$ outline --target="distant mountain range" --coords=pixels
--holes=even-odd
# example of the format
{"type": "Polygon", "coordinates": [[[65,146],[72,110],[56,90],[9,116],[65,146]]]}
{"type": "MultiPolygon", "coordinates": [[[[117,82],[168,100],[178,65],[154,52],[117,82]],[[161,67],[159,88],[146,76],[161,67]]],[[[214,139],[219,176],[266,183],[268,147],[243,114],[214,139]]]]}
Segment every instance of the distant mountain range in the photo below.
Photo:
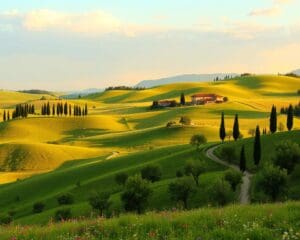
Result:
{"type": "Polygon", "coordinates": [[[239,74],[233,73],[218,73],[214,74],[188,74],[180,75],[169,77],[157,79],[149,80],[144,80],[135,85],[135,87],[143,87],[148,88],[161,85],[174,83],[185,82],[201,82],[210,81],[217,78],[223,79],[227,76],[231,76],[234,77],[238,75],[239,74]]]}
{"type": "Polygon", "coordinates": [[[78,98],[79,96],[83,97],[81,96],[86,96],[90,94],[101,92],[105,91],[103,90],[105,89],[92,88],[88,89],[77,91],[70,92],[60,97],[65,98],[78,98]]]}
{"type": "Polygon", "coordinates": [[[293,73],[300,76],[300,69],[296,69],[298,70],[294,70],[293,73]]]}

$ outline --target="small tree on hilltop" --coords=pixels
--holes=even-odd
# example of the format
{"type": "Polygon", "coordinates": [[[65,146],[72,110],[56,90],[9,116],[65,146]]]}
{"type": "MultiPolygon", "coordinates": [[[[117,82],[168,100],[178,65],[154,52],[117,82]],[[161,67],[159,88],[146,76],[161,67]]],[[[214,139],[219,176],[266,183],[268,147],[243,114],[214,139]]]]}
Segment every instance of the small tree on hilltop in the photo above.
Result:
{"type": "Polygon", "coordinates": [[[220,126],[219,135],[222,142],[224,142],[225,137],[226,137],[225,122],[224,117],[224,113],[222,112],[221,118],[221,122],[220,126]]]}
{"type": "Polygon", "coordinates": [[[190,144],[196,146],[196,147],[198,150],[201,145],[206,143],[207,141],[207,140],[205,136],[201,134],[196,134],[198,135],[194,135],[191,137],[190,144]]]}
{"type": "Polygon", "coordinates": [[[257,126],[255,134],[254,144],[254,148],[253,155],[255,165],[258,166],[261,159],[261,148],[260,131],[259,126],[257,126]]]}
{"type": "Polygon", "coordinates": [[[240,154],[240,168],[241,172],[245,172],[246,170],[246,159],[245,152],[245,148],[246,147],[242,146],[240,154]]]}
{"type": "Polygon", "coordinates": [[[272,108],[270,116],[270,131],[273,135],[277,130],[277,113],[275,105],[273,105],[272,108]]]}
{"type": "Polygon", "coordinates": [[[239,127],[238,114],[235,115],[233,130],[233,137],[236,142],[239,137],[240,135],[239,127]]]}
{"type": "Polygon", "coordinates": [[[103,216],[103,212],[108,209],[111,204],[110,200],[109,202],[110,194],[106,192],[102,192],[100,193],[93,193],[89,198],[89,203],[93,209],[99,211],[100,216],[103,216]]]}
{"type": "Polygon", "coordinates": [[[293,127],[293,123],[294,111],[293,107],[290,103],[287,114],[287,128],[290,132],[291,131],[293,127]]]}
{"type": "Polygon", "coordinates": [[[128,178],[128,174],[124,172],[120,172],[122,173],[119,173],[115,175],[115,180],[117,184],[122,185],[124,186],[128,178]]]}
{"type": "Polygon", "coordinates": [[[199,178],[200,174],[202,174],[205,170],[204,164],[202,162],[198,161],[190,161],[186,163],[185,168],[185,173],[188,177],[190,174],[193,178],[197,186],[199,186],[199,178]]]}
{"type": "Polygon", "coordinates": [[[185,105],[186,101],[185,102],[185,97],[184,93],[182,93],[180,99],[180,101],[181,105],[185,105]]]}
{"type": "Polygon", "coordinates": [[[182,116],[180,119],[179,123],[181,123],[183,125],[191,125],[191,119],[190,118],[186,116],[182,116]]]}
{"type": "Polygon", "coordinates": [[[181,179],[178,179],[174,182],[169,184],[169,190],[171,197],[171,199],[176,201],[177,202],[182,202],[186,210],[188,207],[188,200],[191,195],[191,194],[195,192],[195,188],[191,180],[183,178],[179,178],[181,179]]]}
{"type": "Polygon", "coordinates": [[[151,182],[155,182],[160,180],[162,175],[162,173],[161,169],[159,165],[148,165],[141,169],[141,174],[142,178],[147,180],[151,182]]]}
{"type": "Polygon", "coordinates": [[[6,111],[4,109],[3,118],[4,123],[7,119],[6,118],[6,111]]]}
{"type": "Polygon", "coordinates": [[[137,175],[135,176],[129,177],[125,185],[125,189],[123,193],[121,195],[121,199],[123,203],[124,207],[126,211],[135,211],[139,214],[141,214],[146,208],[148,204],[148,200],[152,192],[149,182],[141,178],[141,177],[137,175]]]}

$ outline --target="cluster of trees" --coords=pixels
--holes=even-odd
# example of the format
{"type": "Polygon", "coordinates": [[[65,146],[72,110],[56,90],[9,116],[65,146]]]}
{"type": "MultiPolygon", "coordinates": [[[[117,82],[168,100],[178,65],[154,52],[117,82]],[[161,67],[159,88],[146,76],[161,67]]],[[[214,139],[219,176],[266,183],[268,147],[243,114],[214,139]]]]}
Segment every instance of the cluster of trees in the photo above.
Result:
{"type": "Polygon", "coordinates": [[[235,141],[242,137],[241,133],[239,129],[239,121],[238,114],[235,115],[233,129],[231,133],[229,134],[226,133],[225,122],[224,112],[222,112],[221,116],[221,120],[219,132],[219,137],[223,143],[226,137],[227,136],[230,140],[231,134],[235,141]]]}
{"type": "Polygon", "coordinates": [[[46,115],[51,116],[49,115],[56,116],[54,115],[60,116],[64,115],[65,116],[73,116],[71,115],[78,116],[84,116],[88,115],[88,107],[86,103],[84,107],[77,105],[72,106],[70,103],[69,105],[66,101],[64,104],[61,102],[56,104],[54,103],[51,108],[51,106],[49,102],[42,105],[41,112],[42,115],[46,115]]]}
{"type": "Polygon", "coordinates": [[[147,88],[143,87],[138,87],[122,86],[109,86],[111,87],[107,87],[105,90],[105,91],[118,90],[144,90],[147,88]]]}
{"type": "Polygon", "coordinates": [[[213,81],[215,82],[225,80],[233,79],[233,76],[229,75],[226,75],[223,79],[218,77],[214,78],[213,81]]]}
{"type": "MultiPolygon", "coordinates": [[[[282,115],[283,114],[288,114],[286,115],[290,116],[288,115],[293,116],[291,115],[298,116],[299,118],[300,114],[300,101],[298,104],[294,106],[290,104],[289,107],[282,107],[280,111],[282,115]]],[[[300,94],[300,89],[299,92],[300,94]]]]}
{"type": "Polygon", "coordinates": [[[25,118],[29,115],[27,114],[35,114],[35,106],[30,104],[18,104],[17,106],[16,104],[15,111],[14,109],[11,116],[10,111],[6,110],[4,110],[3,115],[3,121],[9,121],[12,117],[12,119],[21,118],[25,118]]]}

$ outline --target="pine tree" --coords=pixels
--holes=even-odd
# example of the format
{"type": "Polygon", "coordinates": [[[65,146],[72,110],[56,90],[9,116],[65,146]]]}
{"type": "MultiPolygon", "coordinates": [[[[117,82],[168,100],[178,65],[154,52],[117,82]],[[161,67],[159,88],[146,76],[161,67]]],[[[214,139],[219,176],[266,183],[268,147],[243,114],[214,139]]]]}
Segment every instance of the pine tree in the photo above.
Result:
{"type": "Polygon", "coordinates": [[[273,135],[277,130],[277,113],[276,108],[273,104],[270,116],[270,131],[273,135]]]}
{"type": "Polygon", "coordinates": [[[240,135],[239,127],[238,114],[236,114],[235,117],[233,129],[233,137],[236,142],[239,137],[240,135]]]}
{"type": "Polygon", "coordinates": [[[220,129],[219,134],[220,138],[222,141],[223,143],[226,136],[225,123],[224,116],[224,112],[222,112],[221,119],[220,129]]]}
{"type": "Polygon", "coordinates": [[[4,123],[7,119],[6,118],[6,111],[4,109],[3,118],[4,123]]]}
{"type": "Polygon", "coordinates": [[[260,129],[258,125],[256,128],[256,130],[254,142],[254,150],[253,154],[254,160],[255,165],[258,166],[261,159],[261,148],[260,133],[260,129]]]}
{"type": "Polygon", "coordinates": [[[185,97],[184,93],[181,93],[180,101],[181,105],[185,105],[186,101],[185,103],[185,97]]]}
{"type": "Polygon", "coordinates": [[[246,163],[245,148],[243,144],[240,154],[240,168],[241,172],[245,172],[246,170],[246,163]]]}
{"type": "Polygon", "coordinates": [[[293,123],[294,111],[293,107],[290,103],[289,109],[288,107],[287,118],[287,127],[289,131],[291,131],[293,127],[293,123]]]}

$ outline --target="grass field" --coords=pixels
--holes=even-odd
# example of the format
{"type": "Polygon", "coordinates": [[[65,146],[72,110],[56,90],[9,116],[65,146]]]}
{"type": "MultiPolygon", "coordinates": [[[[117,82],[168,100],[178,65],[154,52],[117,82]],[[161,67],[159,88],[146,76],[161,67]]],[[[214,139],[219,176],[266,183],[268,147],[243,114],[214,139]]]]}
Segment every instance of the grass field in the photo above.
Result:
{"type": "Polygon", "coordinates": [[[38,226],[13,226],[6,228],[0,227],[0,235],[1,239],[45,240],[66,239],[74,240],[83,239],[90,240],[103,239],[141,239],[145,240],[156,239],[183,239],[190,240],[199,239],[208,240],[212,239],[235,240],[258,239],[262,240],[277,239],[298,239],[300,234],[300,204],[296,202],[281,204],[253,205],[249,206],[231,206],[221,209],[207,208],[184,212],[172,212],[148,213],[142,216],[130,215],[126,215],[116,218],[106,220],[100,219],[73,221],[57,224],[51,224],[42,227],[38,226]]]}
{"type": "MultiPolygon", "coordinates": [[[[159,210],[170,209],[175,206],[168,195],[168,184],[176,179],[176,171],[183,168],[185,161],[203,159],[206,164],[206,171],[200,178],[200,188],[188,203],[192,209],[213,204],[209,198],[209,192],[213,183],[223,177],[225,168],[214,163],[205,157],[204,149],[212,143],[219,141],[220,113],[224,112],[227,132],[232,129],[234,115],[239,113],[240,129],[245,139],[237,142],[228,143],[239,149],[242,143],[246,146],[248,168],[252,170],[252,140],[247,132],[258,125],[262,128],[268,128],[270,108],[274,103],[278,108],[298,103],[300,97],[296,95],[300,79],[280,76],[252,76],[214,83],[182,83],[166,85],[140,91],[110,91],[90,95],[82,99],[70,99],[67,103],[81,105],[88,104],[90,114],[86,117],[41,117],[39,107],[48,101],[52,104],[62,100],[49,95],[46,100],[40,100],[42,96],[4,91],[1,97],[0,108],[10,110],[18,103],[28,103],[35,104],[37,108],[37,115],[31,115],[26,119],[20,119],[0,123],[0,184],[0,197],[0,211],[5,214],[14,210],[14,222],[22,224],[46,224],[53,216],[55,211],[60,208],[55,200],[60,193],[70,192],[75,195],[75,203],[71,206],[74,217],[89,216],[91,210],[87,200],[92,190],[103,191],[109,190],[112,194],[113,210],[122,211],[120,195],[123,189],[114,182],[115,174],[123,171],[132,175],[138,173],[142,167],[149,163],[161,164],[163,175],[162,180],[150,186],[155,191],[150,200],[149,210],[159,210]],[[191,95],[199,92],[214,93],[229,97],[229,101],[222,104],[209,104],[201,106],[186,106],[156,110],[149,110],[153,100],[172,99],[178,100],[183,91],[188,102],[191,95]],[[191,136],[197,133],[203,133],[210,142],[198,152],[189,143],[191,136]],[[193,122],[191,126],[178,125],[170,128],[165,127],[168,121],[179,121],[181,116],[189,116],[193,122]],[[46,203],[45,212],[38,214],[32,214],[32,205],[39,200],[46,203]]],[[[272,136],[263,136],[264,154],[264,162],[271,159],[271,151],[275,143],[284,139],[290,139],[299,142],[300,118],[294,118],[294,131],[290,133],[279,133],[272,136]]],[[[286,115],[278,115],[278,123],[285,124],[286,115]]],[[[295,176],[293,188],[297,186],[299,177],[295,176]]],[[[234,201],[236,201],[238,193],[236,193],[234,201]]]]}

